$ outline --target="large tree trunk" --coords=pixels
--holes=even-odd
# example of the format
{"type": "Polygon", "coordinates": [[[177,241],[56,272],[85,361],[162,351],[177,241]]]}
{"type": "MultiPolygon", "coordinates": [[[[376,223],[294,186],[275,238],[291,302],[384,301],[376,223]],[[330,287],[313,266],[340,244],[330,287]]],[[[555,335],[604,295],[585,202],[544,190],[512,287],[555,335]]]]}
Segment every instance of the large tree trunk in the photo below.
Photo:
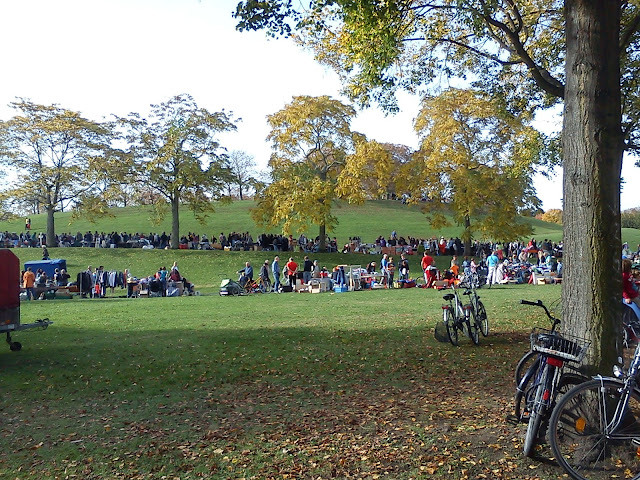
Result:
{"type": "Polygon", "coordinates": [[[618,313],[621,307],[621,273],[620,180],[622,153],[619,42],[620,2],[611,0],[565,0],[567,54],[563,136],[564,168],[563,194],[564,198],[563,227],[564,238],[563,319],[566,328],[573,333],[586,336],[592,343],[587,359],[587,366],[591,371],[609,374],[617,356],[618,313]]]}
{"type": "Polygon", "coordinates": [[[54,205],[47,205],[45,208],[47,216],[46,233],[46,243],[47,247],[56,247],[55,234],[55,224],[54,217],[55,209],[54,205]]]}
{"type": "Polygon", "coordinates": [[[464,256],[471,256],[472,254],[471,249],[472,245],[471,240],[471,224],[469,216],[465,215],[464,221],[464,225],[465,229],[463,236],[464,256]]]}
{"type": "Polygon", "coordinates": [[[326,252],[326,226],[323,222],[323,224],[319,225],[319,251],[322,252],[326,252]]]}
{"type": "Polygon", "coordinates": [[[179,196],[175,191],[172,196],[171,203],[172,225],[172,230],[170,244],[171,249],[178,249],[180,237],[179,236],[179,196]]]}

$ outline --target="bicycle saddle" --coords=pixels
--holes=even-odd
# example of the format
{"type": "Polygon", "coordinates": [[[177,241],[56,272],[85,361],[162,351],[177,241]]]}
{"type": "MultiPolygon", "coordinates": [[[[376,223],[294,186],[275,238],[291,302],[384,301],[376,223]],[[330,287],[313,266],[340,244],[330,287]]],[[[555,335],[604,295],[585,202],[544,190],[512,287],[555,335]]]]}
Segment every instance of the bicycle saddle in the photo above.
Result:
{"type": "Polygon", "coordinates": [[[443,299],[447,301],[451,301],[455,296],[454,294],[447,294],[443,296],[443,299]]]}

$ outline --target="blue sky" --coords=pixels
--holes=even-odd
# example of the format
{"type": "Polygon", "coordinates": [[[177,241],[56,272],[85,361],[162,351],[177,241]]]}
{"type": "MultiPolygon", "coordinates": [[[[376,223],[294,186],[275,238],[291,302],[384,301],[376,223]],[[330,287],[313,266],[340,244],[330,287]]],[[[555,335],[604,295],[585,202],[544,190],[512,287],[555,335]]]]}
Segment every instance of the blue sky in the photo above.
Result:
{"type": "MultiPolygon", "coordinates": [[[[25,97],[42,104],[56,103],[95,119],[132,112],[147,113],[150,104],[163,102],[175,95],[185,93],[191,94],[199,105],[213,111],[224,109],[242,119],[237,131],[221,138],[222,144],[230,150],[242,150],[253,156],[260,167],[265,168],[271,148],[265,141],[268,131],[265,116],[279,110],[296,95],[328,95],[339,97],[340,84],[336,75],[315,63],[311,55],[285,39],[269,39],[261,32],[236,32],[232,15],[238,0],[20,0],[3,2],[0,19],[0,43],[3,47],[4,72],[0,80],[0,118],[8,119],[13,113],[6,105],[17,97],[25,97]]],[[[377,141],[405,144],[415,148],[418,142],[411,126],[418,109],[418,99],[402,94],[400,98],[401,114],[387,117],[375,108],[359,114],[352,127],[377,141]]],[[[558,172],[553,181],[536,180],[536,186],[545,208],[561,208],[561,176],[558,172]]],[[[639,202],[623,193],[623,208],[638,206],[639,202]]]]}

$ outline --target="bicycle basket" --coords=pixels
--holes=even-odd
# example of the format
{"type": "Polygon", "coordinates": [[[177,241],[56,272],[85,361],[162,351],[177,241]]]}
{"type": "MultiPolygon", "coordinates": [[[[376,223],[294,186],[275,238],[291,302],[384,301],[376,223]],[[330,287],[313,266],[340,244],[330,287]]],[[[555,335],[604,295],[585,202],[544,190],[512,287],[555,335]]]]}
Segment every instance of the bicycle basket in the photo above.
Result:
{"type": "Polygon", "coordinates": [[[561,335],[546,329],[538,328],[534,328],[530,335],[531,349],[538,352],[543,353],[566,360],[566,361],[579,362],[583,359],[590,344],[591,343],[584,339],[570,335],[561,335]]]}

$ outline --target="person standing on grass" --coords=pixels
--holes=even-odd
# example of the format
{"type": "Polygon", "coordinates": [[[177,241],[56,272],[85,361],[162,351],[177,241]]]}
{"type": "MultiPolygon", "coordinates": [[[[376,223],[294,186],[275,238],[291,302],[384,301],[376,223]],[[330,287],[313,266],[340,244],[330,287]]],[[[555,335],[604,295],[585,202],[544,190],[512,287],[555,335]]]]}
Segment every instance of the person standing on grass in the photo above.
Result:
{"type": "Polygon", "coordinates": [[[499,258],[496,251],[494,250],[491,255],[487,257],[486,262],[488,267],[487,284],[489,287],[493,284],[497,283],[496,280],[496,274],[498,266],[500,262],[499,258]]]}
{"type": "Polygon", "coordinates": [[[269,262],[270,261],[266,260],[265,261],[261,268],[259,273],[259,277],[262,281],[264,285],[266,285],[270,284],[269,269],[269,262]]]}
{"type": "Polygon", "coordinates": [[[286,265],[288,272],[287,274],[289,278],[289,284],[295,291],[296,281],[296,277],[298,268],[298,264],[294,261],[292,257],[290,257],[289,260],[286,265]]]}
{"type": "Polygon", "coordinates": [[[272,263],[271,267],[274,278],[274,284],[273,288],[274,292],[279,292],[280,286],[280,276],[281,272],[279,264],[279,256],[276,255],[272,263]]]}
{"type": "Polygon", "coordinates": [[[388,260],[387,266],[388,288],[394,288],[394,283],[395,267],[396,269],[395,264],[393,260],[393,257],[389,257],[388,260]]]}
{"type": "Polygon", "coordinates": [[[427,288],[432,287],[433,283],[436,279],[436,273],[437,269],[434,265],[434,260],[425,249],[423,257],[421,261],[421,266],[424,272],[425,284],[427,288]]]}
{"type": "Polygon", "coordinates": [[[99,266],[98,270],[96,272],[96,293],[98,298],[104,298],[106,295],[106,288],[107,278],[106,273],[103,266],[99,266]]]}
{"type": "Polygon", "coordinates": [[[35,285],[35,275],[31,267],[28,267],[26,271],[24,272],[23,277],[23,287],[25,288],[28,300],[34,299],[35,291],[34,289],[35,285]]]}
{"type": "Polygon", "coordinates": [[[399,279],[400,280],[408,281],[409,279],[409,262],[404,253],[401,254],[401,259],[399,265],[400,272],[399,279]]]}
{"type": "Polygon", "coordinates": [[[308,256],[304,256],[303,271],[303,281],[305,284],[309,284],[312,276],[313,264],[313,263],[309,258],[308,256]]]}
{"type": "Polygon", "coordinates": [[[319,265],[318,260],[314,260],[313,263],[312,278],[319,278],[321,277],[320,272],[321,270],[319,265]]]}
{"type": "Polygon", "coordinates": [[[387,287],[388,289],[389,287],[389,276],[388,265],[389,263],[388,254],[383,254],[383,256],[380,262],[380,266],[381,272],[383,276],[383,281],[387,287]]]}
{"type": "Polygon", "coordinates": [[[167,287],[167,271],[166,267],[162,266],[158,271],[156,275],[156,276],[160,282],[162,291],[162,297],[166,297],[167,287]]]}

